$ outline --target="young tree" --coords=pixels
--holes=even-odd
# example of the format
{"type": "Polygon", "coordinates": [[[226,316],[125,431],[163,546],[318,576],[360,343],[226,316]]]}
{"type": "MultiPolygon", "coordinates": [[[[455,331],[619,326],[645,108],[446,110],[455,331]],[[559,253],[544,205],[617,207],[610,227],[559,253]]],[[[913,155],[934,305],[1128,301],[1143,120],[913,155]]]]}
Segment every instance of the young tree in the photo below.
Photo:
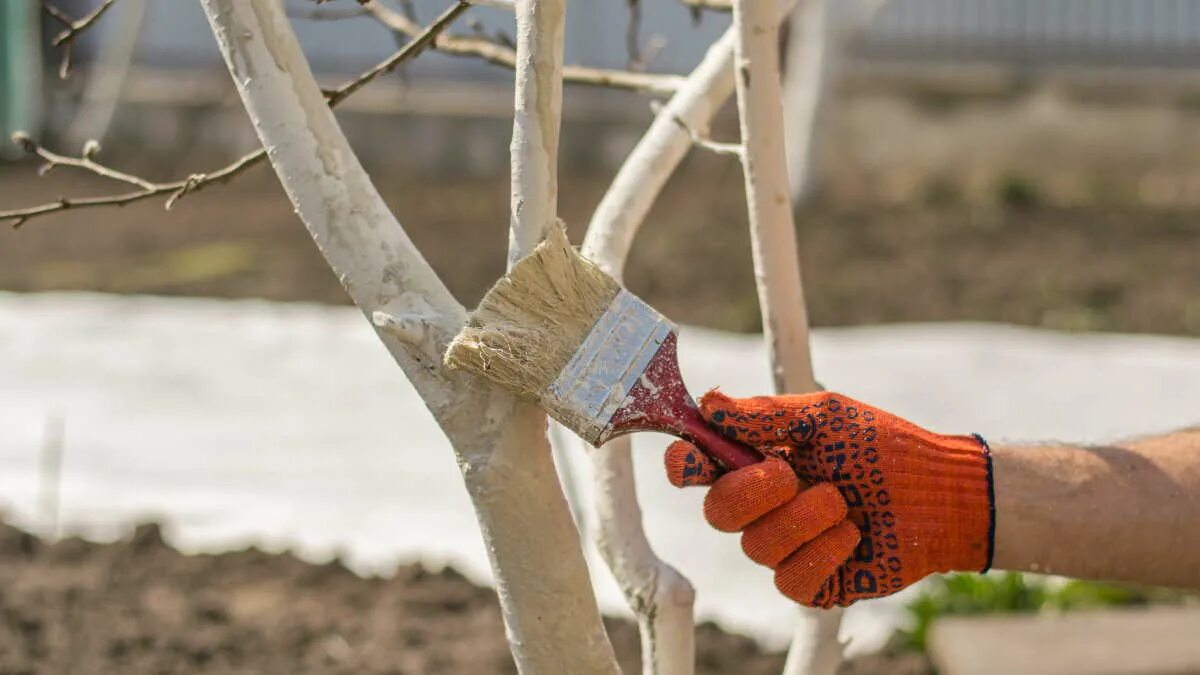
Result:
{"type": "MultiPolygon", "coordinates": [[[[442,368],[441,351],[466,320],[466,312],[418,252],[356,158],[330,109],[368,83],[428,49],[481,58],[515,70],[509,264],[531,251],[557,217],[557,155],[563,81],[618,87],[671,96],[617,175],[593,217],[582,250],[619,279],[636,232],[664,184],[693,144],[735,156],[743,163],[760,300],[777,390],[806,391],[814,388],[789,191],[779,73],[778,27],[795,0],[733,0],[733,25],[710,49],[695,71],[685,77],[563,66],[565,0],[454,0],[436,20],[424,27],[375,0],[361,2],[361,9],[408,41],[374,68],[331,92],[319,89],[279,0],[200,0],[262,148],[221,169],[175,181],[153,182],[98,163],[93,142],[78,157],[53,153],[25,134],[14,136],[20,146],[54,166],[89,171],[132,186],[132,191],[102,197],[70,198],[0,213],[18,226],[33,218],[68,209],[117,205],[159,196],[169,206],[182,197],[234,176],[263,159],[269,160],[306,228],[349,294],[425,401],[452,444],[487,547],[514,659],[523,673],[616,673],[616,662],[599,614],[576,530],[551,458],[544,413],[470,377],[442,368]],[[510,7],[516,14],[516,47],[445,31],[474,4],[510,7]],[[715,143],[706,138],[710,119],[736,90],[741,143],[715,143]]],[[[688,674],[694,671],[693,589],[685,578],[655,555],[642,528],[627,438],[592,452],[596,471],[597,544],[640,622],[645,673],[688,674]]],[[[820,619],[821,648],[789,661],[790,671],[832,672],[840,657],[836,613],[820,619]]],[[[57,43],[65,46],[99,19],[115,0],[106,0],[78,21],[46,6],[65,28],[57,43]]]]}

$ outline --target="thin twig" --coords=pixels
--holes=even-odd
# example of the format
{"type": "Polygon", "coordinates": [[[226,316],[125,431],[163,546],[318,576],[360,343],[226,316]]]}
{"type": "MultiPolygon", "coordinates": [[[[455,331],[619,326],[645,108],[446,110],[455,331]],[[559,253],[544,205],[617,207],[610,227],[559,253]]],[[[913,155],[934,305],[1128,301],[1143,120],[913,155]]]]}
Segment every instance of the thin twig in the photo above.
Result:
{"type": "Polygon", "coordinates": [[[161,183],[156,183],[124,173],[98,163],[86,155],[78,158],[67,157],[48,151],[23,134],[14,134],[14,140],[29,152],[45,159],[48,163],[43,166],[42,174],[59,165],[83,170],[108,178],[138,186],[138,191],[94,197],[70,198],[62,197],[55,201],[35,206],[0,212],[0,221],[12,221],[13,228],[18,228],[30,219],[51,213],[73,209],[109,206],[121,206],[151,198],[166,195],[165,208],[169,210],[181,198],[215,183],[224,181],[244,171],[264,159],[266,155],[265,149],[261,148],[245,155],[236,161],[214,172],[191,175],[184,179],[161,183]]]}
{"type": "Polygon", "coordinates": [[[380,75],[393,71],[398,65],[415,57],[434,41],[440,32],[471,6],[469,0],[457,0],[457,2],[445,10],[433,23],[413,36],[412,40],[394,54],[363,74],[328,94],[328,99],[331,106],[335,105],[380,75]]]}
{"type": "Polygon", "coordinates": [[[81,154],[78,158],[61,155],[48,150],[34,143],[31,138],[23,134],[14,134],[13,140],[20,145],[26,152],[36,155],[47,161],[39,171],[43,176],[55,167],[64,166],[81,169],[114,180],[130,184],[145,190],[154,189],[154,184],[142,178],[116,170],[98,163],[93,158],[101,151],[98,142],[92,141],[86,143],[81,154]]]}
{"type": "MultiPolygon", "coordinates": [[[[745,147],[739,143],[718,142],[699,132],[688,124],[685,120],[677,115],[672,115],[671,120],[688,134],[694,145],[719,155],[732,156],[742,160],[745,156],[745,147]]],[[[656,115],[662,110],[661,106],[651,105],[656,115]]]]}
{"type": "Polygon", "coordinates": [[[66,80],[70,71],[73,44],[79,35],[90,28],[115,4],[116,0],[104,0],[92,11],[80,19],[72,20],[67,14],[47,0],[42,0],[41,4],[44,11],[50,16],[64,25],[65,29],[53,39],[52,46],[61,48],[62,54],[59,70],[59,77],[66,80]]]}
{"type": "Polygon", "coordinates": [[[629,64],[634,67],[639,61],[641,54],[641,49],[639,43],[639,38],[641,22],[641,7],[640,0],[626,0],[630,15],[629,21],[626,34],[626,46],[629,64]]]}
{"type": "Polygon", "coordinates": [[[287,8],[287,15],[291,18],[316,21],[335,21],[360,17],[367,14],[366,10],[360,7],[344,8],[336,8],[326,9],[318,7],[313,9],[301,9],[287,8]]]}
{"type": "Polygon", "coordinates": [[[700,10],[709,10],[727,12],[732,11],[732,4],[731,0],[678,0],[684,5],[690,8],[700,10]]]}
{"type": "MultiPolygon", "coordinates": [[[[0,212],[0,221],[12,221],[13,228],[18,228],[30,219],[52,213],[72,209],[109,206],[120,206],[167,194],[165,208],[170,209],[180,198],[216,183],[230,179],[262,161],[267,156],[264,147],[253,151],[215,172],[193,174],[183,179],[161,183],[146,180],[96,162],[94,158],[99,149],[99,145],[89,141],[79,157],[64,156],[45,149],[24,132],[15,132],[12,140],[30,154],[36,155],[46,161],[42,174],[59,166],[78,169],[138,187],[136,191],[119,194],[94,197],[70,198],[62,197],[55,201],[30,207],[0,212]]],[[[440,32],[472,4],[466,0],[457,0],[444,11],[441,16],[417,35],[403,47],[375,67],[327,94],[329,105],[336,106],[368,83],[420,54],[440,32]]]]}
{"type": "MultiPolygon", "coordinates": [[[[630,90],[659,94],[673,94],[685,78],[675,75],[665,75],[565,65],[563,69],[563,82],[630,90]]],[[[445,54],[480,58],[490,63],[511,69],[516,67],[516,54],[511,45],[502,43],[500,39],[492,39],[478,33],[472,36],[443,34],[436,37],[431,47],[445,54]]],[[[403,15],[377,1],[370,1],[363,6],[369,14],[383,25],[394,32],[410,36],[418,35],[422,30],[420,26],[403,15]]],[[[485,2],[474,0],[473,4],[493,4],[491,0],[485,2]]]]}
{"type": "Polygon", "coordinates": [[[666,40],[662,35],[654,34],[647,40],[645,46],[641,45],[640,35],[642,19],[641,0],[626,0],[630,13],[630,17],[626,33],[626,47],[628,55],[628,70],[639,73],[644,72],[650,64],[666,46],[666,40]]]}

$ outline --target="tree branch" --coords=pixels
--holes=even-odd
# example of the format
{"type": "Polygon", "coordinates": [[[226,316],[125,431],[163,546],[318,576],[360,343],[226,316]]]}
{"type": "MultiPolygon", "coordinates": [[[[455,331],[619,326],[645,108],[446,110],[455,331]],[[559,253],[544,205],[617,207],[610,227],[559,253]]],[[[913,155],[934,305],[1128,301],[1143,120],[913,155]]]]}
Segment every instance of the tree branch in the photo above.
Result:
{"type": "Polygon", "coordinates": [[[42,0],[41,5],[44,11],[50,16],[64,25],[65,29],[53,39],[52,45],[61,49],[62,54],[59,70],[59,75],[63,80],[68,77],[71,65],[72,47],[78,36],[90,28],[115,4],[116,0],[104,0],[94,9],[79,20],[73,20],[64,12],[48,0],[42,0]]]}
{"type": "Polygon", "coordinates": [[[407,44],[391,56],[353,80],[327,94],[329,105],[335,106],[363,86],[381,75],[392,71],[401,64],[415,57],[436,40],[437,36],[465,11],[471,7],[470,0],[459,0],[448,8],[429,26],[417,32],[407,44]]]}
{"type": "Polygon", "coordinates": [[[122,206],[154,197],[166,196],[165,207],[169,211],[178,200],[213,184],[225,181],[265,159],[265,150],[261,149],[248,153],[229,165],[210,173],[193,174],[183,179],[166,182],[154,182],[110,168],[93,160],[99,146],[93,142],[86,144],[83,152],[79,158],[63,156],[45,149],[23,133],[15,132],[12,139],[25,150],[46,160],[39,173],[45,174],[60,165],[90,172],[100,176],[139,187],[136,191],[95,197],[61,198],[55,201],[24,208],[0,211],[0,221],[11,221],[15,230],[31,219],[57,212],[75,209],[122,206]]]}
{"type": "Polygon", "coordinates": [[[517,0],[517,60],[513,135],[510,149],[512,181],[510,211],[509,266],[528,254],[543,239],[548,228],[556,222],[558,189],[557,165],[562,102],[562,80],[566,0],[517,0]]]}
{"type": "MultiPolygon", "coordinates": [[[[12,139],[27,152],[37,155],[48,161],[42,172],[60,165],[84,170],[139,187],[137,191],[96,197],[74,198],[62,197],[55,201],[19,209],[0,211],[0,221],[11,221],[15,229],[33,218],[71,209],[118,206],[166,195],[165,208],[169,209],[184,196],[233,177],[262,161],[266,156],[266,149],[260,148],[248,153],[232,163],[213,172],[193,174],[183,179],[166,182],[155,182],[121,172],[93,161],[87,152],[77,158],[56,154],[42,147],[26,134],[16,132],[12,139]]],[[[472,5],[465,0],[460,0],[448,7],[438,19],[419,32],[406,44],[376,66],[334,90],[325,93],[329,106],[336,106],[370,82],[421,54],[435,37],[472,5]]]]}
{"type": "Polygon", "coordinates": [[[745,154],[743,146],[739,143],[721,142],[711,139],[706,132],[700,132],[689,125],[687,121],[675,115],[671,120],[686,132],[694,145],[715,154],[734,157],[740,159],[744,159],[745,154]]]}
{"type": "MultiPolygon", "coordinates": [[[[644,73],[570,65],[565,65],[562,72],[564,82],[660,94],[672,94],[684,80],[681,76],[644,73]]],[[[516,52],[509,46],[484,36],[439,35],[432,45],[433,49],[450,55],[479,58],[496,65],[511,69],[516,68],[516,52]]],[[[412,36],[422,30],[418,24],[402,14],[377,1],[371,1],[364,5],[364,10],[383,25],[397,34],[412,36]]]]}
{"type": "Polygon", "coordinates": [[[689,129],[706,132],[713,115],[733,93],[734,86],[732,69],[734,35],[729,31],[708,49],[704,59],[674,97],[659,110],[652,124],[623,164],[593,214],[583,246],[584,253],[596,261],[615,277],[620,280],[633,239],[662,188],[693,144],[689,129]]]}
{"type": "MultiPolygon", "coordinates": [[[[597,525],[595,537],[598,549],[638,619],[641,639],[643,671],[646,675],[692,675],[695,666],[694,589],[684,576],[657,556],[645,534],[633,470],[629,437],[618,438],[597,449],[587,449],[593,464],[597,525]]],[[[625,161],[593,215],[581,251],[615,278],[621,279],[633,239],[662,188],[692,145],[688,127],[707,128],[712,116],[733,92],[733,33],[729,31],[708,50],[704,59],[675,95],[657,113],[653,123],[625,161]]]]}
{"type": "Polygon", "coordinates": [[[760,304],[776,390],[780,392],[801,393],[815,390],[809,347],[808,324],[802,288],[785,153],[784,128],[778,60],[778,40],[779,14],[773,8],[755,0],[734,0],[734,25],[738,34],[735,73],[742,142],[745,147],[744,175],[760,304]]]}
{"type": "MultiPolygon", "coordinates": [[[[647,675],[690,675],[695,668],[694,590],[686,578],[656,555],[646,536],[638,502],[629,440],[626,436],[589,451],[594,471],[597,546],[639,621],[644,671],[647,675]]],[[[619,280],[634,238],[660,191],[693,145],[694,136],[706,134],[712,117],[734,92],[733,57],[736,36],[731,28],[710,47],[705,57],[672,98],[656,112],[656,118],[623,165],[593,215],[581,252],[619,280]]],[[[785,12],[793,0],[779,2],[785,12]]]]}
{"type": "MultiPolygon", "coordinates": [[[[780,15],[758,0],[733,0],[733,24],[737,35],[735,76],[741,135],[745,151],[743,166],[756,281],[775,393],[801,393],[818,390],[811,363],[808,320],[801,279],[787,165],[778,50],[780,15]]],[[[834,675],[842,659],[842,646],[837,638],[841,615],[840,609],[816,611],[813,626],[798,626],[797,635],[807,635],[811,640],[793,639],[793,651],[786,666],[789,672],[810,675],[834,675]],[[797,646],[809,647],[802,653],[797,646]]]]}
{"type": "Polygon", "coordinates": [[[698,10],[707,10],[727,12],[732,11],[733,7],[731,0],[678,0],[684,5],[690,8],[698,10]]]}

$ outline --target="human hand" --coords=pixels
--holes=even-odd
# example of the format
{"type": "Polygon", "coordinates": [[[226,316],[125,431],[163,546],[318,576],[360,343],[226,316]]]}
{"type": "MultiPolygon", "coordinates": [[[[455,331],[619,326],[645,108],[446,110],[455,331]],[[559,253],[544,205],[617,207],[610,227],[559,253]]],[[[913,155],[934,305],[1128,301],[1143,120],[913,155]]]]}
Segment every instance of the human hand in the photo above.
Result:
{"type": "Polygon", "coordinates": [[[948,436],[930,432],[885,411],[838,394],[826,392],[799,395],[734,399],[712,390],[700,400],[700,411],[708,423],[727,437],[760,450],[766,461],[721,475],[715,463],[688,441],[676,441],[667,448],[664,461],[670,482],[676,486],[711,485],[704,504],[704,516],[713,527],[724,532],[742,532],[742,549],[752,560],[775,570],[775,584],[782,594],[802,604],[824,608],[891,594],[932,573],[954,570],[981,571],[990,567],[994,529],[994,505],[990,456],[985,442],[979,436],[948,436]]]}

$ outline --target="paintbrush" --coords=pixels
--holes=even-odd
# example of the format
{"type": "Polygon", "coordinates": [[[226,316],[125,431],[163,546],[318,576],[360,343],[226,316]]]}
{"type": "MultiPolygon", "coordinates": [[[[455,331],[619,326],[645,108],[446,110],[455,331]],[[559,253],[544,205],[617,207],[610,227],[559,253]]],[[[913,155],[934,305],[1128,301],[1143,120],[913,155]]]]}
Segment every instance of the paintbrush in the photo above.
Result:
{"type": "Polygon", "coordinates": [[[443,356],[447,367],[470,371],[544,408],[549,415],[596,447],[614,437],[637,431],[660,431],[691,441],[729,470],[762,461],[760,453],[723,437],[706,424],[682,380],[677,359],[677,330],[671,322],[572,249],[561,226],[555,226],[531,254],[521,260],[490,289],[443,356]]]}

